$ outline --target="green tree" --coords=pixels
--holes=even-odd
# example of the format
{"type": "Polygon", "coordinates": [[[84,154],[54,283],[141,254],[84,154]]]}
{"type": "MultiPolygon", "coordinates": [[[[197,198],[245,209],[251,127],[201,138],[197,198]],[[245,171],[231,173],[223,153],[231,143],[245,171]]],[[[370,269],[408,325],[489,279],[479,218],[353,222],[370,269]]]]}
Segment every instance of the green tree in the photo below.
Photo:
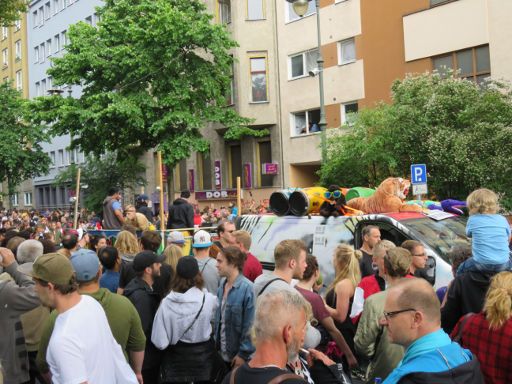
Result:
{"type": "MultiPolygon", "coordinates": [[[[79,204],[91,211],[99,212],[102,211],[102,203],[108,192],[111,187],[117,186],[123,189],[132,189],[134,185],[145,185],[145,178],[141,176],[145,170],[145,166],[139,160],[132,157],[124,157],[115,152],[111,152],[100,157],[91,156],[87,156],[86,161],[81,167],[81,171],[80,182],[82,186],[87,186],[84,201],[79,204]]],[[[60,172],[55,181],[55,185],[65,185],[75,188],[78,168],[78,164],[72,164],[64,170],[60,172]]]]}
{"type": "Polygon", "coordinates": [[[212,122],[219,123],[228,128],[224,136],[228,139],[235,139],[245,135],[265,136],[269,131],[252,129],[247,126],[249,121],[239,116],[234,109],[226,106],[226,96],[230,90],[232,58],[229,51],[236,46],[225,27],[214,23],[202,0],[106,0],[104,7],[97,10],[101,20],[96,28],[82,22],[69,28],[69,42],[65,56],[53,59],[53,67],[48,72],[53,78],[56,85],[82,85],[83,91],[79,98],[43,97],[34,102],[34,110],[37,120],[51,124],[54,134],[71,134],[73,147],[77,146],[87,153],[99,154],[114,150],[127,155],[136,156],[152,148],[161,150],[166,164],[173,165],[190,155],[191,150],[206,151],[209,144],[201,137],[200,130],[212,122]]]}
{"type": "Polygon", "coordinates": [[[46,153],[42,151],[41,143],[48,140],[48,136],[45,130],[42,126],[30,123],[27,118],[28,111],[27,102],[18,91],[12,88],[12,83],[6,82],[0,84],[0,181],[8,181],[8,193],[11,194],[15,192],[16,188],[23,180],[44,174],[48,171],[50,163],[50,159],[46,153]]]}
{"type": "Polygon", "coordinates": [[[508,149],[512,143],[512,92],[506,85],[491,81],[483,86],[451,76],[446,78],[435,74],[408,77],[393,84],[391,105],[380,104],[371,109],[362,110],[352,128],[344,128],[344,134],[335,137],[329,141],[328,161],[321,167],[321,181],[326,184],[334,182],[344,185],[377,185],[388,176],[409,176],[410,163],[426,163],[429,171],[429,190],[440,199],[449,198],[464,199],[470,191],[480,187],[488,187],[502,194],[504,206],[512,207],[512,195],[510,191],[512,184],[512,153],[508,149]]]}
{"type": "Polygon", "coordinates": [[[19,17],[19,15],[27,10],[28,2],[27,0],[1,0],[0,5],[0,25],[5,26],[12,25],[19,17]]]}

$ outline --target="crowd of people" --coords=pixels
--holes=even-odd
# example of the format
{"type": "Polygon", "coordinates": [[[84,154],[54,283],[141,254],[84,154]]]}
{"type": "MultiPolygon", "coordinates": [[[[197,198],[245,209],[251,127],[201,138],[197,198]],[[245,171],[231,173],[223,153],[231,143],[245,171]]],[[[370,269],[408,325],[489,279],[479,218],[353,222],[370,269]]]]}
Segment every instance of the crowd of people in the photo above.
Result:
{"type": "MultiPolygon", "coordinates": [[[[466,233],[473,238],[472,249],[457,248],[452,251],[454,280],[436,292],[425,270],[427,257],[424,245],[410,239],[399,245],[382,239],[378,226],[364,227],[361,250],[340,243],[331,255],[311,255],[302,240],[282,239],[274,249],[274,271],[264,274],[259,260],[250,253],[252,237],[227,219],[218,223],[215,239],[207,230],[189,227],[190,208],[186,197],[172,209],[167,225],[173,229],[163,240],[159,231],[148,229],[138,233],[123,222],[114,240],[68,227],[65,214],[36,215],[3,221],[0,240],[0,325],[3,332],[0,341],[1,380],[6,384],[35,383],[225,383],[354,383],[361,379],[367,383],[511,383],[512,281],[509,260],[510,229],[497,212],[497,196],[490,190],[476,190],[467,199],[470,216],[466,233]],[[324,286],[317,257],[332,257],[333,281],[324,286]],[[191,255],[186,251],[186,229],[193,238],[191,255]]],[[[112,223],[138,210],[134,205],[121,209],[115,192],[105,201],[111,212],[104,214],[103,221],[112,223]]]]}

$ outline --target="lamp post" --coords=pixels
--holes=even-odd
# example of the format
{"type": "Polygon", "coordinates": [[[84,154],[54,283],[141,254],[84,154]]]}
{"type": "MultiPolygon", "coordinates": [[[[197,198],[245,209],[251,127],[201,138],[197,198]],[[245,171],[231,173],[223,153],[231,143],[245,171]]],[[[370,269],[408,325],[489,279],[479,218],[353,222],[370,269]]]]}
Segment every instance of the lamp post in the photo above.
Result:
{"type": "Polygon", "coordinates": [[[320,103],[320,120],[318,124],[321,131],[321,155],[322,163],[325,162],[327,155],[326,130],[325,105],[324,98],[324,87],[323,76],[324,62],[321,50],[321,37],[320,6],[320,0],[286,0],[288,2],[292,4],[294,12],[300,17],[303,17],[307,12],[309,8],[309,2],[314,1],[316,8],[317,30],[317,42],[318,50],[317,69],[319,81],[320,103]]]}

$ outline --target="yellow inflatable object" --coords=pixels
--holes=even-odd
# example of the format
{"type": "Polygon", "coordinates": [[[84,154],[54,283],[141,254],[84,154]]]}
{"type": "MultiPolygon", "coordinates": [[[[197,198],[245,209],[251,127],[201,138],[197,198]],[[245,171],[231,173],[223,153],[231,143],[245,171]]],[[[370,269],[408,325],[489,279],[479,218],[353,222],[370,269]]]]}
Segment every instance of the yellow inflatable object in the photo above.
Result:
{"type": "Polygon", "coordinates": [[[309,188],[305,188],[294,192],[289,196],[289,201],[290,211],[293,215],[298,216],[303,216],[312,213],[318,213],[322,204],[325,200],[324,194],[328,190],[323,187],[313,187],[309,188]]]}

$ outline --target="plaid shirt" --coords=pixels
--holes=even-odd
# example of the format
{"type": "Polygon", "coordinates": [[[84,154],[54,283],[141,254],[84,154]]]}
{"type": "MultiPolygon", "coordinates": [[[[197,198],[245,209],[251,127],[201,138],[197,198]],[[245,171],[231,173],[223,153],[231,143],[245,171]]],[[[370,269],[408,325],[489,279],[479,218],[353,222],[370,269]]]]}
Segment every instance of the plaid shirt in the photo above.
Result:
{"type": "MultiPolygon", "coordinates": [[[[491,330],[483,312],[470,316],[462,331],[462,338],[460,342],[462,346],[470,350],[478,359],[487,384],[508,384],[512,383],[512,317],[500,328],[496,330],[491,330]]],[[[462,318],[454,329],[451,335],[452,338],[457,335],[462,318]]]]}

